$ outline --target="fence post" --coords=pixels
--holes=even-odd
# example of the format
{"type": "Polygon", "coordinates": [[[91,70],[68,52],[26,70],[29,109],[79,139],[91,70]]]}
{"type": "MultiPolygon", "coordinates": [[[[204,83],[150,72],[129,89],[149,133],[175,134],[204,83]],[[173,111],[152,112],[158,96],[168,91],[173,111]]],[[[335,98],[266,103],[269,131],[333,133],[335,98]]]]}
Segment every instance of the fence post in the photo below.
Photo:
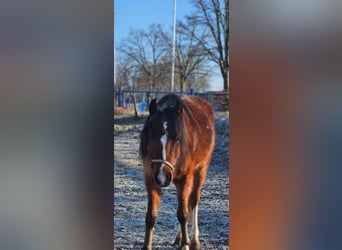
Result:
{"type": "Polygon", "coordinates": [[[121,86],[118,88],[118,106],[122,107],[123,105],[123,90],[121,86]]]}
{"type": "Polygon", "coordinates": [[[192,95],[194,94],[194,92],[193,88],[190,88],[190,90],[189,94],[192,95]]]}
{"type": "Polygon", "coordinates": [[[150,91],[147,91],[146,94],[146,102],[148,106],[150,102],[150,91]]]}

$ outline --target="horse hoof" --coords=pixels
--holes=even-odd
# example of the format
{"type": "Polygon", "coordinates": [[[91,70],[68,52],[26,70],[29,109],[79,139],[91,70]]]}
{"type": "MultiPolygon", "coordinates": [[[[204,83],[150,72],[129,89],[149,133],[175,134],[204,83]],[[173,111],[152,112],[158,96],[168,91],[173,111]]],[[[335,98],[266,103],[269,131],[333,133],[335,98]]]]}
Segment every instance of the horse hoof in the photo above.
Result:
{"type": "Polygon", "coordinates": [[[181,238],[180,237],[176,237],[175,242],[174,240],[173,246],[180,246],[181,244],[181,238]]]}
{"type": "Polygon", "coordinates": [[[198,241],[192,241],[190,246],[190,250],[200,250],[200,242],[198,241]]]}
{"type": "Polygon", "coordinates": [[[153,248],[144,246],[140,249],[143,250],[153,250],[151,249],[153,248]]]}
{"type": "Polygon", "coordinates": [[[189,250],[190,248],[189,249],[190,242],[188,242],[188,243],[177,248],[179,250],[189,250]]]}
{"type": "Polygon", "coordinates": [[[187,245],[185,245],[178,248],[180,250],[189,250],[189,246],[187,245]]]}

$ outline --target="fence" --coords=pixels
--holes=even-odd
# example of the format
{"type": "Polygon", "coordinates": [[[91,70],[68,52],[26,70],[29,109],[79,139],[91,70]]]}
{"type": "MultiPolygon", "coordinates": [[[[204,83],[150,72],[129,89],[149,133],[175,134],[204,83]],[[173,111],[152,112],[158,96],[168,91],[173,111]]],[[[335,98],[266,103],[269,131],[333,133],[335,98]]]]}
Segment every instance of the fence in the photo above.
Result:
{"type": "MultiPolygon", "coordinates": [[[[163,97],[166,94],[170,91],[162,90],[127,90],[120,87],[114,91],[114,100],[116,105],[123,107],[133,108],[134,98],[135,98],[138,108],[139,112],[142,112],[148,110],[148,105],[152,99],[156,98],[157,100],[163,97]]],[[[213,107],[215,111],[227,111],[229,106],[229,102],[228,93],[223,91],[196,92],[195,93],[192,89],[188,92],[176,92],[174,93],[182,96],[185,95],[191,95],[198,96],[208,101],[213,107]]]]}

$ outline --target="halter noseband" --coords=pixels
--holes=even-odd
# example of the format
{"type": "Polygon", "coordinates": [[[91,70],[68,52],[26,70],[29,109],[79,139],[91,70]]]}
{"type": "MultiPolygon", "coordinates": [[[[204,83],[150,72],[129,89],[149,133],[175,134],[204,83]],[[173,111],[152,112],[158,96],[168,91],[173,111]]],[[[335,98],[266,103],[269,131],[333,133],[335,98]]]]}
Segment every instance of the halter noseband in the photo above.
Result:
{"type": "Polygon", "coordinates": [[[154,159],[150,161],[153,163],[163,163],[169,167],[170,167],[170,168],[173,172],[175,168],[174,167],[170,162],[165,160],[159,159],[154,159]]]}

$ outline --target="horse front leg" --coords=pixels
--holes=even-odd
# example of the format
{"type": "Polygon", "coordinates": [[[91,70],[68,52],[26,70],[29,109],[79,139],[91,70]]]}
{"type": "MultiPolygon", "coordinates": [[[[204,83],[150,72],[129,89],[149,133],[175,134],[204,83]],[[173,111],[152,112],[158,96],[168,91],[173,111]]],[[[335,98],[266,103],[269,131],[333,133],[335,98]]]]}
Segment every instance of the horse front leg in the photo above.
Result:
{"type": "Polygon", "coordinates": [[[188,207],[189,203],[189,198],[191,190],[191,185],[187,185],[192,183],[191,182],[187,182],[177,188],[178,207],[177,212],[177,217],[180,224],[180,232],[177,236],[176,241],[181,239],[181,245],[180,249],[183,250],[188,250],[190,245],[190,241],[188,235],[188,225],[189,211],[188,207]]]}
{"type": "Polygon", "coordinates": [[[181,230],[181,226],[179,223],[177,234],[175,240],[173,244],[175,246],[181,245],[182,235],[181,230]]]}
{"type": "Polygon", "coordinates": [[[147,188],[148,194],[148,206],[145,220],[145,224],[146,228],[145,231],[144,244],[142,248],[142,250],[151,250],[152,248],[152,239],[154,228],[154,226],[157,220],[158,210],[160,202],[161,190],[154,186],[152,186],[147,188]]]}
{"type": "Polygon", "coordinates": [[[192,235],[190,249],[193,250],[199,250],[200,248],[199,234],[198,221],[198,209],[200,201],[200,192],[205,180],[207,171],[208,163],[207,163],[204,168],[201,169],[195,173],[194,178],[194,183],[191,195],[190,196],[190,208],[192,220],[192,235]]]}
{"type": "Polygon", "coordinates": [[[196,205],[195,204],[191,210],[192,229],[192,236],[191,241],[190,250],[199,250],[200,248],[199,234],[198,223],[198,202],[196,205]]]}
{"type": "MultiPolygon", "coordinates": [[[[181,226],[179,223],[178,228],[177,234],[175,240],[173,244],[174,246],[178,246],[181,245],[182,235],[181,226]]],[[[187,222],[189,228],[190,225],[191,227],[192,221],[192,212],[193,214],[191,206],[189,204],[188,209],[188,221],[187,219],[188,223],[187,222]]]]}

